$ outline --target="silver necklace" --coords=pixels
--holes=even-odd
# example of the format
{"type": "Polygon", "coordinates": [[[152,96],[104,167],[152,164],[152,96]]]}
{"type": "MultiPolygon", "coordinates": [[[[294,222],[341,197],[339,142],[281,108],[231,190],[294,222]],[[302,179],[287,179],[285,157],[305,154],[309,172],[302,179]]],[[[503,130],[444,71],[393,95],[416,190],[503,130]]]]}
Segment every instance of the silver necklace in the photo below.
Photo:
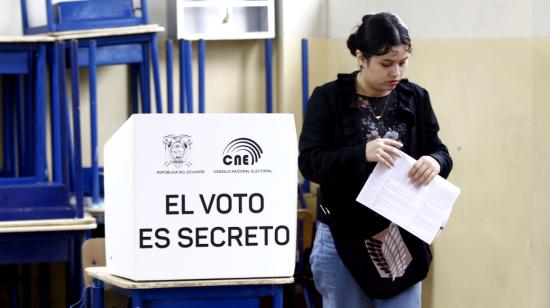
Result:
{"type": "MultiPolygon", "coordinates": [[[[380,115],[376,115],[373,108],[372,108],[371,104],[367,98],[365,96],[364,98],[367,102],[367,107],[369,111],[376,119],[380,121],[386,110],[390,100],[391,96],[394,92],[395,91],[391,91],[388,95],[386,101],[384,102],[384,106],[380,115]]],[[[362,90],[362,87],[360,82],[359,81],[359,75],[357,74],[355,79],[356,85],[357,90],[362,90]]]]}
{"type": "Polygon", "coordinates": [[[371,102],[365,97],[361,99],[363,99],[367,101],[367,108],[372,115],[373,116],[378,120],[381,120],[382,117],[385,113],[389,104],[389,102],[393,93],[393,91],[386,97],[383,108],[380,114],[378,115],[377,116],[371,104],[371,102]]]}

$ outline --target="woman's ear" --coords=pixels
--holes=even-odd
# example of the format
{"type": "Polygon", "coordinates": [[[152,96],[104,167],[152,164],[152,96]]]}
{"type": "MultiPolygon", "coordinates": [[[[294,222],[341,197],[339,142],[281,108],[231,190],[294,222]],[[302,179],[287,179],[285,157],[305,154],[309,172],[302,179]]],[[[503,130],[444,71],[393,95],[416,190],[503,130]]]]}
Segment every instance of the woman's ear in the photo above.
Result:
{"type": "Polygon", "coordinates": [[[365,66],[366,59],[364,57],[361,51],[357,49],[355,53],[356,54],[356,58],[358,62],[359,67],[361,67],[365,66]]]}

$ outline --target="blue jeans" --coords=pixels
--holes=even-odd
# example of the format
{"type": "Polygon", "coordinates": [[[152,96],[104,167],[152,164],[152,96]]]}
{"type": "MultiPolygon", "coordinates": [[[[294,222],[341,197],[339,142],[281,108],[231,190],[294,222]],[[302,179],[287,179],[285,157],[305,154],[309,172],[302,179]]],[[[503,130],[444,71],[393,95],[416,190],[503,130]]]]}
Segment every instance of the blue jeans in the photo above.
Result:
{"type": "Polygon", "coordinates": [[[319,223],[317,229],[311,256],[310,261],[315,284],[323,299],[323,308],[365,308],[369,307],[378,308],[421,308],[421,284],[420,282],[412,286],[408,289],[393,297],[386,299],[377,299],[367,297],[355,281],[345,266],[337,253],[329,226],[323,223],[319,223]]]}

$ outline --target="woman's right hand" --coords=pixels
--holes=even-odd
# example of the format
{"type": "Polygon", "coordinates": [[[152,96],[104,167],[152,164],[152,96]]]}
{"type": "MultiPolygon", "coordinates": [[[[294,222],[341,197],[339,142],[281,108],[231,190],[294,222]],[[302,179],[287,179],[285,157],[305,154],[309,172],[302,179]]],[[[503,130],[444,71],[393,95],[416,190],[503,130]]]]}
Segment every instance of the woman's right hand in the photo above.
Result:
{"type": "Polygon", "coordinates": [[[397,149],[403,147],[402,143],[391,139],[379,138],[367,142],[365,150],[366,160],[369,162],[378,162],[383,163],[386,167],[391,168],[394,166],[394,158],[401,157],[400,151],[397,149]]]}

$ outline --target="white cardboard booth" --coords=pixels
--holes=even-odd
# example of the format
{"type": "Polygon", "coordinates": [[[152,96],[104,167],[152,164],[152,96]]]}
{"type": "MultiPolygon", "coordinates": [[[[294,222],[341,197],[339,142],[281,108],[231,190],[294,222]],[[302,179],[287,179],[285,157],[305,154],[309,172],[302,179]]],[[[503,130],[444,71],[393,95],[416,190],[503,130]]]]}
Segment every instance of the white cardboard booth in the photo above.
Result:
{"type": "Polygon", "coordinates": [[[292,276],[294,271],[296,242],[297,144],[294,117],[289,114],[133,114],[104,146],[105,203],[105,226],[107,267],[108,273],[135,280],[159,280],[282,277],[292,276]]]}

